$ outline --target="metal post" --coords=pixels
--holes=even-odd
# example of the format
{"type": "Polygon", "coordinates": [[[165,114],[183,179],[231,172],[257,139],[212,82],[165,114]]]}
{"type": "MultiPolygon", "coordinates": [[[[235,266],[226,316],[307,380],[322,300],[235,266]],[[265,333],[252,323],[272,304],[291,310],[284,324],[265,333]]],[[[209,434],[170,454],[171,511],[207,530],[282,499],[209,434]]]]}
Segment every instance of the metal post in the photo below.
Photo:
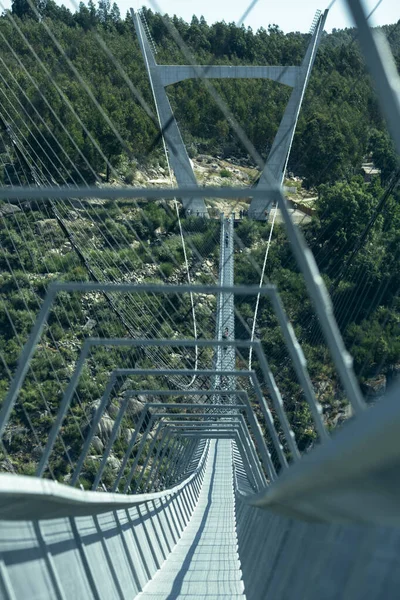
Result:
{"type": "Polygon", "coordinates": [[[121,423],[127,409],[129,403],[129,399],[125,398],[122,403],[119,410],[109,439],[105,450],[103,454],[102,458],[92,489],[94,491],[96,490],[101,480],[101,478],[107,463],[107,460],[111,452],[114,443],[118,433],[121,423]]]}
{"type": "Polygon", "coordinates": [[[74,486],[79,478],[83,465],[90,447],[92,440],[108,403],[109,397],[115,384],[115,377],[111,376],[98,408],[93,419],[82,450],[70,482],[70,485],[74,486]]]}
{"type": "Polygon", "coordinates": [[[154,421],[153,417],[151,417],[145,431],[142,435],[142,437],[138,448],[137,453],[127,477],[123,492],[123,493],[127,493],[129,487],[140,458],[144,447],[147,440],[148,435],[151,430],[153,426],[154,421]]]}
{"type": "MultiPolygon", "coordinates": [[[[153,436],[153,438],[150,444],[148,452],[137,479],[133,485],[133,493],[136,493],[141,484],[144,474],[157,442],[160,431],[163,425],[162,421],[160,421],[157,426],[153,436]]],[[[149,432],[147,435],[149,435],[150,431],[149,432]]]]}
{"type": "Polygon", "coordinates": [[[147,406],[143,409],[138,422],[132,435],[123,459],[120,469],[113,486],[112,492],[116,492],[120,481],[125,469],[130,456],[132,452],[138,436],[143,425],[145,420],[149,413],[147,406]]]}
{"type": "Polygon", "coordinates": [[[155,458],[152,462],[151,468],[147,478],[144,484],[144,489],[151,490],[151,486],[153,482],[154,477],[153,473],[157,472],[161,464],[164,450],[166,446],[169,432],[167,427],[164,427],[161,439],[158,445],[155,458]]]}

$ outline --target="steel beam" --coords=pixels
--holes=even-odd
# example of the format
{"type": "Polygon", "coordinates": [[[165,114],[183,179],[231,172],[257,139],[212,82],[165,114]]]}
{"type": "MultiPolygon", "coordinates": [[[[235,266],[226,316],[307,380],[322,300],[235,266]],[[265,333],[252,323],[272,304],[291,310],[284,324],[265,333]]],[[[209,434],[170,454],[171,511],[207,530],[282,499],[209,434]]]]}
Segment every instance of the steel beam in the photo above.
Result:
{"type": "MultiPolygon", "coordinates": [[[[296,127],[302,103],[321,38],[328,13],[326,9],[318,20],[305,55],[297,74],[297,79],[287,105],[258,184],[260,188],[271,183],[282,185],[296,127]]],[[[271,200],[267,193],[264,199],[252,199],[249,210],[249,216],[258,220],[266,220],[271,200]]]]}

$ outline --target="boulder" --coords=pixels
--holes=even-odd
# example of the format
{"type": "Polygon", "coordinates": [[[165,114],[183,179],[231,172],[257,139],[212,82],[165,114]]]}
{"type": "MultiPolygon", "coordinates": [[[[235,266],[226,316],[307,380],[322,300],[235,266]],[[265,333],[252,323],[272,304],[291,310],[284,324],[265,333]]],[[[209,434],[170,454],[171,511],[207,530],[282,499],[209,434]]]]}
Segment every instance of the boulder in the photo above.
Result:
{"type": "Polygon", "coordinates": [[[104,414],[101,419],[97,428],[96,433],[103,443],[108,440],[111,434],[114,425],[114,421],[108,414],[104,414]]]}
{"type": "Polygon", "coordinates": [[[331,424],[333,428],[337,428],[339,427],[345,422],[353,416],[353,411],[352,406],[349,404],[344,407],[342,407],[339,411],[331,420],[330,424],[331,424]]]}
{"type": "Polygon", "coordinates": [[[122,436],[125,443],[128,444],[130,441],[133,434],[135,430],[132,428],[125,428],[122,433],[122,436]]]}
{"type": "Polygon", "coordinates": [[[140,400],[138,396],[129,399],[129,401],[126,413],[128,417],[134,418],[136,419],[141,413],[144,408],[144,402],[147,402],[147,401],[146,397],[142,396],[143,400],[145,401],[140,400]]]}
{"type": "Polygon", "coordinates": [[[107,408],[107,412],[110,417],[115,420],[119,412],[120,408],[120,406],[114,404],[110,404],[107,408]]]}
{"type": "Polygon", "coordinates": [[[107,465],[111,467],[112,470],[116,472],[120,470],[121,465],[121,461],[116,457],[112,455],[110,455],[107,459],[107,465]]]}
{"type": "Polygon", "coordinates": [[[95,321],[92,319],[88,318],[86,323],[83,327],[83,329],[89,331],[93,329],[96,325],[96,321],[95,321]]]}
{"type": "Polygon", "coordinates": [[[386,389],[386,376],[382,376],[365,382],[362,387],[367,401],[375,400],[381,398],[385,395],[386,389]]]}
{"type": "Polygon", "coordinates": [[[92,446],[95,452],[96,452],[99,454],[101,454],[102,453],[104,449],[104,445],[102,441],[99,436],[94,436],[93,440],[92,441],[92,446]]]}
{"type": "Polygon", "coordinates": [[[54,230],[58,229],[58,224],[56,219],[45,219],[43,220],[37,221],[35,225],[36,227],[37,233],[41,236],[47,233],[54,232],[54,230]]]}
{"type": "Polygon", "coordinates": [[[15,205],[9,204],[4,204],[0,206],[0,216],[6,216],[19,212],[21,212],[21,208],[15,205]]]}
{"type": "Polygon", "coordinates": [[[10,460],[6,459],[2,461],[0,461],[0,466],[1,472],[4,472],[15,473],[15,469],[13,465],[10,460]]]}

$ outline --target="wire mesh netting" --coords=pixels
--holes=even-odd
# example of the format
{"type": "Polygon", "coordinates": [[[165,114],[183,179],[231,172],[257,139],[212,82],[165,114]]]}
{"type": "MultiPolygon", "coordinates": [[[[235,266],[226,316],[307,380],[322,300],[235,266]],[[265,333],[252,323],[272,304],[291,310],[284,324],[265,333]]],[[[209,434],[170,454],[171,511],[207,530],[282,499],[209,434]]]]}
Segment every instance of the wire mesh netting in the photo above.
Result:
{"type": "MultiPolygon", "coordinates": [[[[380,397],[388,379],[397,376],[399,352],[398,325],[397,212],[399,170],[396,159],[368,184],[357,178],[364,153],[388,138],[366,75],[355,31],[351,38],[329,40],[323,33],[327,12],[318,14],[308,35],[242,31],[233,57],[215,44],[215,31],[203,23],[189,25],[145,9],[124,19],[81,8],[71,16],[46,13],[28,0],[26,16],[7,10],[0,20],[0,177],[1,310],[0,377],[3,412],[0,470],[42,476],[88,489],[127,492],[159,490],[177,483],[194,471],[205,446],[204,437],[190,438],[188,429],[227,430],[242,452],[254,489],[262,487],[365,405],[357,385],[361,383],[372,401],[380,397]],[[350,119],[363,142],[352,158],[333,156],[319,163],[310,139],[317,136],[326,145],[340,143],[327,135],[335,126],[317,105],[326,89],[340,89],[335,61],[338,53],[350,57],[340,71],[343,82],[350,63],[354,79],[340,91],[343,114],[357,106],[350,119]],[[51,283],[57,282],[98,283],[98,289],[58,291],[17,388],[13,389],[26,345],[51,283]],[[208,405],[204,417],[185,409],[177,412],[192,425],[171,424],[173,409],[146,409],[146,403],[187,402],[190,390],[205,391],[194,402],[208,405]],[[112,340],[89,349],[73,389],[69,388],[86,340],[112,340]],[[260,282],[278,293],[217,291],[216,286],[257,286],[260,282]],[[214,404],[238,404],[243,392],[252,414],[233,409],[230,418],[214,404]],[[323,283],[331,294],[336,321],[322,316],[323,283]],[[303,233],[323,278],[312,279],[314,264],[303,244],[303,233]],[[341,342],[342,335],[355,360],[355,378],[341,342]],[[142,291],[115,289],[112,284],[151,286],[142,291]],[[368,133],[360,135],[365,116],[364,96],[369,109],[368,133]],[[267,92],[273,119],[263,122],[267,92]],[[254,41],[253,55],[242,50],[245,39],[254,41]],[[242,102],[246,88],[251,99],[251,109],[242,102]],[[302,185],[288,173],[305,173],[302,185]],[[69,393],[69,400],[59,423],[60,407],[69,393]],[[222,69],[227,59],[236,76],[222,69]],[[280,188],[283,183],[288,195],[285,203],[280,188]],[[175,286],[174,291],[162,291],[162,285],[175,286]],[[170,390],[178,392],[169,398],[161,393],[170,390]],[[132,346],[120,340],[141,340],[132,346]]],[[[398,44],[398,26],[386,31],[395,54],[398,44]]]]}

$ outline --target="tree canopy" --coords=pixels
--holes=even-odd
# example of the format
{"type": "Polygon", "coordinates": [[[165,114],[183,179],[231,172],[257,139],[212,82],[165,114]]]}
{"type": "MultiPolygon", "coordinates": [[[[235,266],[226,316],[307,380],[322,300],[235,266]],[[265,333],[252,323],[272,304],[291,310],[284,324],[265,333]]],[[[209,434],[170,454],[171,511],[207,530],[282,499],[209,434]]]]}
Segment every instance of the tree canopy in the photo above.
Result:
{"type": "MultiPolygon", "coordinates": [[[[72,164],[78,165],[87,178],[94,178],[93,172],[104,172],[106,159],[116,170],[124,157],[140,163],[163,154],[156,126],[139,104],[120,67],[149,106],[153,106],[152,96],[130,15],[122,18],[116,4],[102,0],[98,4],[81,2],[75,13],[51,0],[14,0],[10,11],[6,11],[0,19],[0,40],[2,55],[0,70],[4,96],[0,110],[5,122],[14,121],[55,180],[76,178],[72,164]],[[53,132],[59,143],[54,142],[49,131],[53,132]],[[120,135],[110,129],[110,121],[120,135]],[[77,78],[75,68],[85,85],[77,78]]],[[[377,107],[374,93],[352,29],[324,35],[315,63],[296,132],[288,168],[311,186],[347,179],[358,173],[363,158],[370,151],[385,174],[392,169],[394,158],[387,158],[393,153],[377,107]]],[[[200,64],[300,65],[310,38],[308,34],[294,33],[284,34],[275,24],[256,30],[223,22],[210,25],[202,18],[194,17],[189,24],[173,15],[171,21],[200,64]]],[[[224,156],[247,157],[246,150],[201,82],[190,80],[168,87],[168,93],[191,155],[205,153],[224,156]]],[[[259,153],[266,159],[291,90],[286,86],[263,80],[215,81],[215,86],[259,153]]],[[[158,51],[157,59],[160,63],[183,64],[186,59],[171,36],[161,16],[147,9],[142,9],[158,51]]],[[[385,31],[389,38],[395,57],[399,61],[400,35],[395,26],[388,26],[385,31]]]]}

